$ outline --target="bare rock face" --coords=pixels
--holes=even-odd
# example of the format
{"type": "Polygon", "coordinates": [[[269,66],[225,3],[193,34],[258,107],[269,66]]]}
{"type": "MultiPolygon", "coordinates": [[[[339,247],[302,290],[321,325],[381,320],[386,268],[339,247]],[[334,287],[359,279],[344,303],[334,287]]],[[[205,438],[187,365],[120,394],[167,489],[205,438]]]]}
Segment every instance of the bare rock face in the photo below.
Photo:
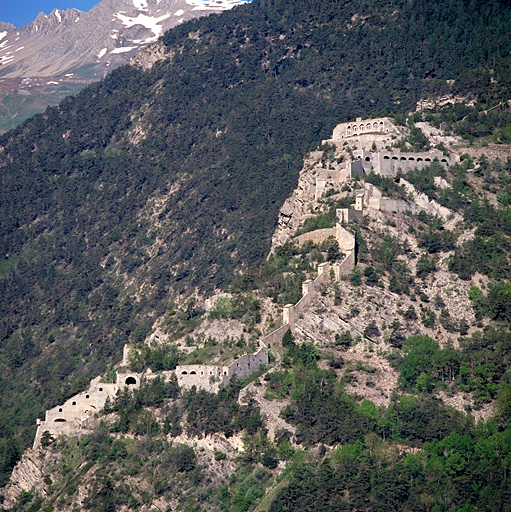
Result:
{"type": "Polygon", "coordinates": [[[316,169],[323,154],[323,151],[310,153],[306,158],[301,172],[300,173],[297,187],[292,194],[284,203],[279,213],[278,226],[272,238],[271,253],[278,247],[284,244],[296,231],[307,215],[311,214],[311,207],[314,201],[316,186],[316,169]]]}
{"type": "Polygon", "coordinates": [[[47,451],[46,452],[39,449],[33,449],[29,448],[24,453],[21,459],[15,467],[11,476],[9,483],[4,490],[4,507],[11,507],[15,505],[18,496],[24,491],[34,491],[43,496],[46,495],[46,485],[44,482],[45,470],[48,466],[49,461],[54,461],[57,456],[47,451]]]}

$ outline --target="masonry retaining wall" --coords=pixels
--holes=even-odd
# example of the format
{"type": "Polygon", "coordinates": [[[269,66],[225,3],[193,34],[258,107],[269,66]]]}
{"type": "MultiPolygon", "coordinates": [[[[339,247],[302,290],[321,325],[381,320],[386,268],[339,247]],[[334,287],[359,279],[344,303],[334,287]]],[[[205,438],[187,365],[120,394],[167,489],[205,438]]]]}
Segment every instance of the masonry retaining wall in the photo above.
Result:
{"type": "Polygon", "coordinates": [[[299,245],[301,245],[308,241],[310,241],[315,244],[319,244],[325,241],[330,237],[336,237],[336,228],[324,228],[302,234],[297,237],[293,240],[299,245]]]}

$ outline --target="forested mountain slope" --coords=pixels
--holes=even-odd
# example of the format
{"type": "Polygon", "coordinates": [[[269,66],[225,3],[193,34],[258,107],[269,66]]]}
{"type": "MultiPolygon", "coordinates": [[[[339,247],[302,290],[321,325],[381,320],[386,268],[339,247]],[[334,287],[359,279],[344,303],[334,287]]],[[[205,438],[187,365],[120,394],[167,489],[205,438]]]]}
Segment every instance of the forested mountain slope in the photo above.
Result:
{"type": "MultiPolygon", "coordinates": [[[[195,291],[206,292],[229,284],[235,272],[267,254],[281,204],[295,187],[303,155],[328,136],[336,123],[360,115],[411,110],[420,98],[449,93],[465,95],[487,103],[508,99],[511,77],[509,73],[511,9],[506,2],[412,1],[276,1],[264,0],[216,16],[185,23],[162,38],[169,56],[146,71],[135,67],[121,67],[104,80],[30,120],[0,138],[1,207],[0,236],[0,337],[1,465],[4,479],[21,451],[31,441],[33,430],[27,427],[44,408],[81,389],[90,376],[103,370],[111,360],[118,360],[122,343],[143,341],[157,318],[195,291]]],[[[185,306],[191,319],[195,313],[192,300],[185,306]]]]}

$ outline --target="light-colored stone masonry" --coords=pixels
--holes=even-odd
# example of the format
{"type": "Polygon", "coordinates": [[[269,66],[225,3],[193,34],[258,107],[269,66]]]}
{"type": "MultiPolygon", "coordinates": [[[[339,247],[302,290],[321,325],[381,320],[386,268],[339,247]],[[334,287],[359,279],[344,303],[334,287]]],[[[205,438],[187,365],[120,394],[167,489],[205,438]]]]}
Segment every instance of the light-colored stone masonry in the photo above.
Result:
{"type": "MultiPolygon", "coordinates": [[[[334,236],[345,256],[341,262],[323,263],[318,266],[318,276],[313,280],[307,280],[302,285],[302,298],[295,304],[286,305],[283,309],[283,325],[260,340],[260,348],[253,354],[245,354],[228,365],[179,365],[174,372],[154,374],[149,370],[143,374],[118,371],[116,383],[102,383],[99,376],[91,382],[87,390],[72,397],[63,404],[46,411],[45,420],[39,420],[34,445],[36,449],[40,444],[42,434],[46,431],[53,435],[79,436],[85,427],[89,426],[98,411],[104,407],[107,398],[114,398],[118,391],[127,387],[139,388],[142,378],[150,379],[159,375],[168,380],[176,375],[179,385],[184,388],[196,387],[215,393],[235,376],[241,379],[246,378],[256,371],[269,365],[268,350],[281,348],[282,338],[287,331],[294,328],[295,322],[314,301],[323,288],[331,279],[337,280],[350,273],[356,264],[355,238],[342,224],[361,221],[364,206],[391,211],[406,211],[408,203],[381,197],[381,193],[375,187],[369,186],[356,195],[353,208],[337,210],[338,221],[335,227],[308,233],[294,239],[298,244],[310,240],[317,244],[334,236]]],[[[322,191],[326,184],[344,181],[350,174],[353,164],[358,163],[359,169],[373,168],[376,162],[386,161],[386,152],[372,152],[354,152],[355,160],[339,170],[321,170],[318,174],[318,182],[322,191]]],[[[390,134],[399,132],[387,118],[371,120],[357,119],[356,123],[343,123],[334,130],[333,139],[340,139],[365,133],[376,132],[390,134]]],[[[127,367],[131,348],[126,344],[123,354],[122,367],[127,367]]],[[[407,162],[420,162],[421,154],[407,154],[407,162]]],[[[395,167],[385,167],[385,162],[377,168],[385,174],[395,167]]],[[[439,154],[424,154],[424,165],[439,154]]],[[[441,163],[450,164],[451,160],[440,158],[441,163]]],[[[397,162],[405,162],[399,156],[397,162]]],[[[392,163],[396,158],[389,157],[392,163]]]]}

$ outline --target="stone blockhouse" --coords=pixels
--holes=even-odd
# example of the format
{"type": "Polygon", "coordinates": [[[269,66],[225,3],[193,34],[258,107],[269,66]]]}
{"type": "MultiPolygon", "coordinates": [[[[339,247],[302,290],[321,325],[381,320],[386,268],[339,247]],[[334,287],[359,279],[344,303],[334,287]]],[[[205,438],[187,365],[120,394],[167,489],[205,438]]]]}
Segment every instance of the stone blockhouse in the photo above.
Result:
{"type": "Polygon", "coordinates": [[[332,141],[340,141],[350,137],[356,136],[368,133],[384,133],[389,134],[398,132],[395,126],[387,116],[382,118],[370,119],[364,119],[358,118],[354,121],[338,124],[334,129],[332,136],[332,141]]]}
{"type": "Polygon", "coordinates": [[[229,366],[211,365],[181,365],[176,367],[176,374],[179,386],[188,389],[194,386],[198,389],[202,389],[211,392],[217,392],[222,387],[228,384],[234,376],[240,379],[246,378],[263,367],[267,367],[269,362],[268,353],[268,347],[262,342],[260,348],[253,354],[245,354],[233,361],[229,366]]]}
{"type": "Polygon", "coordinates": [[[117,385],[112,383],[104,383],[100,382],[100,376],[91,381],[89,388],[85,391],[74,396],[62,404],[46,411],[45,420],[37,420],[37,429],[34,441],[34,448],[38,447],[43,432],[47,431],[53,435],[78,435],[74,432],[79,432],[82,427],[87,425],[90,420],[99,410],[103,408],[107,398],[113,398],[118,390],[117,385]]]}

